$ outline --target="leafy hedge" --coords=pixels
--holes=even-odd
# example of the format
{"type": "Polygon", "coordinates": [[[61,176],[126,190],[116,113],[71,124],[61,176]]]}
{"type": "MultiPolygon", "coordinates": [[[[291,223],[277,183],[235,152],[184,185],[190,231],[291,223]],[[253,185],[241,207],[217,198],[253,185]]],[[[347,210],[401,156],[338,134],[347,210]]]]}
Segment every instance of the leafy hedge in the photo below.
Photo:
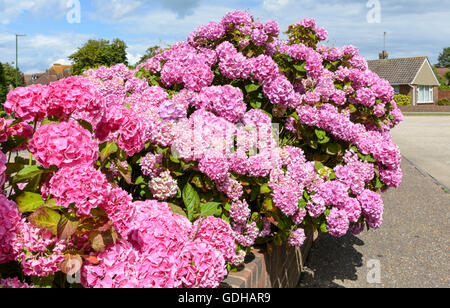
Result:
{"type": "Polygon", "coordinates": [[[399,94],[394,96],[394,99],[397,104],[397,105],[402,106],[410,106],[411,104],[411,97],[406,95],[399,94]]]}

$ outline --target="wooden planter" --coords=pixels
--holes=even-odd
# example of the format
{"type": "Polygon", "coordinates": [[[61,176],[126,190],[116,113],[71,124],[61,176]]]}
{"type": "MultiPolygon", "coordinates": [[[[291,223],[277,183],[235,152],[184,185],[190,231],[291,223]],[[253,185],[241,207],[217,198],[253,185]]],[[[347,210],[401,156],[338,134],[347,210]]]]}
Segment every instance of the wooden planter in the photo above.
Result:
{"type": "Polygon", "coordinates": [[[302,270],[314,240],[317,238],[317,234],[307,231],[307,239],[301,248],[295,248],[286,244],[280,247],[274,246],[272,254],[269,255],[265,250],[256,248],[252,250],[253,255],[250,259],[240,271],[229,274],[223,284],[223,287],[234,288],[295,288],[298,284],[302,270]]]}

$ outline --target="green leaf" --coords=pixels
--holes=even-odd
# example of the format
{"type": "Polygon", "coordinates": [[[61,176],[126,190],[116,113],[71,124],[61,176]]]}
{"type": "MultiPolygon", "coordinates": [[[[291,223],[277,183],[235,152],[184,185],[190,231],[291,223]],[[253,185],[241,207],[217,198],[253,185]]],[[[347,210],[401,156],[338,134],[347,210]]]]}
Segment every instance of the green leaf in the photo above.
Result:
{"type": "Polygon", "coordinates": [[[379,177],[377,177],[376,180],[375,188],[377,189],[381,189],[384,185],[381,181],[379,177]]]}
{"type": "Polygon", "coordinates": [[[326,132],[323,130],[319,129],[315,129],[315,133],[316,135],[319,139],[320,140],[324,139],[326,136],[326,132]]]}
{"type": "Polygon", "coordinates": [[[28,192],[24,192],[24,193],[17,197],[16,199],[16,203],[21,213],[25,213],[34,212],[34,211],[45,203],[40,194],[28,192]]]}
{"type": "Polygon", "coordinates": [[[51,209],[44,207],[39,207],[33,214],[28,217],[28,219],[31,223],[37,227],[47,229],[51,231],[53,235],[57,236],[57,226],[61,219],[61,215],[55,211],[51,209]]]}
{"type": "Polygon", "coordinates": [[[56,119],[52,119],[55,117],[48,117],[44,118],[41,122],[41,126],[42,125],[52,124],[59,123],[59,119],[58,118],[56,119]]]}
{"type": "Polygon", "coordinates": [[[261,109],[262,105],[263,104],[259,101],[254,101],[250,102],[250,105],[255,109],[261,109]]]}
{"type": "Polygon", "coordinates": [[[260,189],[260,193],[263,194],[267,194],[271,192],[272,191],[269,186],[268,183],[266,183],[262,185],[260,189]]]}
{"type": "Polygon", "coordinates": [[[306,63],[307,62],[304,62],[300,65],[294,65],[293,67],[299,72],[306,72],[306,67],[305,69],[306,63]]]}
{"type": "Polygon", "coordinates": [[[52,209],[56,210],[60,210],[64,209],[64,207],[60,205],[57,204],[55,200],[56,199],[51,199],[49,200],[45,203],[45,205],[46,207],[52,209]]]}
{"type": "Polygon", "coordinates": [[[182,216],[187,217],[187,215],[183,209],[179,206],[175,204],[171,203],[168,203],[169,207],[172,211],[174,213],[182,216]]]}
{"type": "Polygon", "coordinates": [[[274,209],[273,206],[273,201],[271,197],[267,197],[264,201],[263,205],[266,210],[268,211],[272,211],[274,209]]]}
{"type": "Polygon", "coordinates": [[[92,133],[93,131],[92,125],[88,122],[84,120],[80,119],[76,122],[78,122],[80,126],[92,133]]]}
{"type": "Polygon", "coordinates": [[[101,161],[105,161],[111,154],[116,153],[119,149],[116,143],[112,143],[108,142],[101,151],[100,153],[100,157],[101,161]]]}
{"type": "Polygon", "coordinates": [[[200,198],[197,192],[190,183],[187,183],[183,190],[183,200],[187,210],[187,215],[189,220],[193,222],[194,216],[198,212],[200,204],[200,198]]]}
{"type": "Polygon", "coordinates": [[[320,162],[316,161],[315,163],[315,167],[316,171],[319,171],[324,168],[324,165],[320,162]]]}
{"type": "Polygon", "coordinates": [[[327,223],[325,222],[321,224],[320,227],[320,231],[323,233],[328,233],[329,231],[327,227],[327,223]]]}
{"type": "Polygon", "coordinates": [[[13,177],[12,182],[13,183],[19,183],[25,181],[27,181],[32,178],[40,174],[49,173],[50,171],[45,169],[40,166],[34,165],[25,168],[18,172],[16,176],[13,177]]]}
{"type": "Polygon", "coordinates": [[[209,202],[200,205],[200,212],[202,216],[207,216],[205,217],[212,216],[217,216],[221,214],[222,213],[221,204],[216,202],[209,202]]]}
{"type": "Polygon", "coordinates": [[[170,155],[170,159],[173,163],[180,164],[180,160],[172,155],[170,155]]]}
{"type": "Polygon", "coordinates": [[[136,179],[135,184],[136,185],[142,185],[140,184],[146,185],[146,184],[145,180],[143,176],[140,176],[136,179]]]}
{"type": "Polygon", "coordinates": [[[337,144],[327,144],[326,151],[327,154],[335,156],[336,155],[340,152],[339,147],[339,145],[337,144]]]}
{"type": "Polygon", "coordinates": [[[304,209],[305,209],[307,205],[307,201],[306,203],[305,198],[304,200],[303,198],[299,200],[298,204],[299,208],[304,209]]]}
{"type": "Polygon", "coordinates": [[[257,91],[261,86],[262,85],[254,84],[248,84],[250,85],[246,85],[245,88],[247,92],[247,93],[251,93],[257,91]]]}

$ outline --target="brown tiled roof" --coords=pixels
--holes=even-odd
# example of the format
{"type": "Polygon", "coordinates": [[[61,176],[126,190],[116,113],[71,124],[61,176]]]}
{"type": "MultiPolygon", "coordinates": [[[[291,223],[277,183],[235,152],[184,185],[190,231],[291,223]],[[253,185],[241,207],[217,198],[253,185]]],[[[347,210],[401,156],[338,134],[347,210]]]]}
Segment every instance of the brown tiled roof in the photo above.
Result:
{"type": "Polygon", "coordinates": [[[386,59],[380,60],[372,60],[368,61],[369,69],[378,74],[382,78],[387,80],[393,85],[407,84],[411,84],[422,66],[427,57],[413,57],[409,58],[386,59]]]}
{"type": "Polygon", "coordinates": [[[444,76],[446,73],[446,72],[450,71],[450,69],[448,68],[437,68],[437,71],[440,76],[444,76]]]}

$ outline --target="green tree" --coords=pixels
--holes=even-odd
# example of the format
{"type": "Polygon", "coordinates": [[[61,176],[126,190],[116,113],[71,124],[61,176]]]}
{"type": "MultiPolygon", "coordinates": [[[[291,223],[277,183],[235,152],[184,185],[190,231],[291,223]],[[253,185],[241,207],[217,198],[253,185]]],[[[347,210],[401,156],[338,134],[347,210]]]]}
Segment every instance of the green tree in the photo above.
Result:
{"type": "Polygon", "coordinates": [[[448,48],[444,48],[438,59],[438,62],[436,66],[439,68],[450,68],[450,47],[446,47],[448,48]]]}
{"type": "Polygon", "coordinates": [[[102,39],[97,40],[90,40],[81,47],[73,54],[68,57],[73,62],[73,75],[81,75],[86,70],[92,68],[96,68],[100,66],[105,66],[109,67],[121,63],[128,65],[126,52],[127,46],[124,41],[115,38],[112,42],[102,39]]]}
{"type": "Polygon", "coordinates": [[[136,62],[136,66],[146,61],[150,58],[154,56],[155,56],[157,50],[161,48],[158,46],[152,46],[147,49],[145,55],[141,57],[141,58],[137,64],[136,62]]]}
{"type": "Polygon", "coordinates": [[[2,106],[3,108],[3,103],[5,102],[7,93],[7,87],[6,80],[2,63],[0,63],[0,103],[2,106]]]}
{"type": "Polygon", "coordinates": [[[448,84],[450,87],[450,71],[447,71],[445,75],[446,79],[447,77],[448,84]]]}
{"type": "Polygon", "coordinates": [[[444,77],[439,74],[436,66],[434,66],[432,67],[433,71],[438,79],[439,82],[441,86],[445,86],[447,85],[447,81],[445,77],[444,77]]]}

